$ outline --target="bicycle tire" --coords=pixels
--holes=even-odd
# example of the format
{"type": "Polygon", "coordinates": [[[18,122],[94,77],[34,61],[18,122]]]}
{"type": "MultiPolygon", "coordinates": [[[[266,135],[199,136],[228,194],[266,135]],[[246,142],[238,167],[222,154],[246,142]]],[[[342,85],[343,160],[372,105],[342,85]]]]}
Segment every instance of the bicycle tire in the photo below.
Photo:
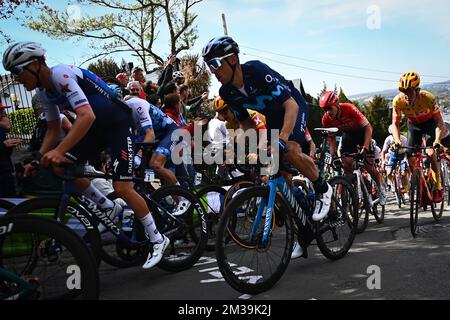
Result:
{"type": "MultiPolygon", "coordinates": [[[[249,239],[244,239],[238,235],[237,225],[233,225],[233,230],[229,230],[230,224],[234,224],[233,219],[241,219],[241,223],[251,222],[251,215],[245,214],[239,218],[238,213],[239,209],[246,201],[256,197],[255,206],[258,198],[263,198],[267,199],[269,195],[269,188],[256,186],[249,189],[233,198],[225,209],[222,216],[218,227],[216,256],[219,269],[227,283],[233,288],[241,293],[252,294],[258,294],[268,290],[274,286],[281,278],[290,262],[294,239],[294,229],[292,215],[292,211],[287,203],[278,192],[273,213],[272,229],[270,235],[270,245],[267,249],[260,247],[260,242],[249,239]],[[269,253],[273,246],[280,249],[280,254],[275,254],[276,260],[253,258],[254,255],[269,253]],[[264,273],[264,265],[253,266],[253,263],[263,260],[268,263],[269,268],[267,276],[257,273],[264,273]],[[241,247],[245,253],[240,253],[235,256],[242,262],[234,261],[233,250],[241,247]],[[247,262],[242,261],[247,253],[250,257],[247,262]],[[239,276],[243,273],[238,267],[245,268],[245,276],[239,276]],[[238,268],[236,275],[233,270],[234,266],[238,268]],[[280,244],[275,246],[279,239],[280,244]],[[277,230],[281,231],[279,236],[277,230]],[[269,264],[273,264],[272,269],[269,264]]],[[[257,233],[260,235],[262,230],[257,233]]]]}
{"type": "Polygon", "coordinates": [[[211,185],[202,188],[195,193],[195,194],[202,202],[207,210],[206,214],[207,214],[208,237],[208,241],[206,247],[206,251],[215,251],[216,244],[216,231],[218,222],[223,211],[224,205],[224,199],[227,192],[224,188],[218,185],[211,185]],[[221,199],[220,198],[221,204],[218,212],[207,203],[207,199],[203,199],[210,193],[217,193],[221,199]]]}
{"type": "MultiPolygon", "coordinates": [[[[360,199],[357,196],[358,202],[358,220],[357,233],[360,234],[364,232],[368,225],[369,215],[370,211],[371,213],[371,209],[369,206],[369,201],[368,196],[366,191],[361,186],[361,192],[363,197],[364,198],[360,199]],[[362,199],[362,207],[361,205],[361,201],[362,199]]],[[[363,179],[362,183],[365,183],[364,178],[363,179]]]]}
{"type": "MultiPolygon", "coordinates": [[[[74,218],[78,221],[78,224],[73,224],[74,227],[78,226],[82,226],[80,233],[80,237],[84,237],[89,244],[88,246],[92,252],[93,256],[94,256],[98,267],[101,262],[101,257],[100,253],[101,249],[101,241],[96,222],[88,215],[81,215],[81,210],[85,210],[70,201],[68,205],[70,207],[69,211],[65,213],[66,222],[70,222],[68,215],[74,218]]],[[[31,214],[41,216],[45,216],[52,219],[56,219],[56,214],[60,204],[60,199],[48,197],[39,197],[37,198],[32,198],[19,204],[8,211],[6,215],[27,214],[31,214]]]]}
{"type": "Polygon", "coordinates": [[[439,221],[442,217],[444,209],[445,203],[446,203],[445,196],[446,190],[445,177],[441,166],[440,172],[441,178],[441,184],[443,184],[444,189],[443,191],[444,195],[443,199],[441,203],[434,203],[434,201],[431,205],[431,210],[433,217],[435,221],[439,221]]]}
{"type": "MultiPolygon", "coordinates": [[[[320,222],[317,222],[316,231],[316,238],[318,246],[322,254],[327,258],[334,261],[342,258],[347,254],[351,247],[356,236],[358,223],[358,216],[357,197],[351,184],[343,177],[337,176],[330,179],[328,182],[334,190],[332,198],[332,204],[327,217],[320,222]],[[336,197],[336,193],[338,190],[338,185],[344,186],[347,198],[343,197],[336,197]],[[345,224],[349,229],[348,235],[345,235],[341,238],[338,236],[344,234],[343,230],[337,230],[339,225],[343,228],[345,224]],[[332,241],[328,241],[324,235],[325,234],[324,230],[331,231],[332,241]],[[332,248],[329,244],[337,244],[335,242],[343,238],[344,240],[343,244],[332,248]],[[342,208],[347,204],[348,206],[348,211],[347,209],[343,215],[342,208]],[[350,200],[350,202],[345,203],[343,202],[350,200]],[[340,199],[343,203],[339,204],[340,199]]],[[[344,194],[343,190],[340,188],[340,195],[344,194]]]]}
{"type": "Polygon", "coordinates": [[[7,210],[7,211],[12,209],[15,205],[15,204],[9,201],[2,199],[0,199],[0,208],[7,210]]]}
{"type": "Polygon", "coordinates": [[[236,193],[240,191],[241,190],[255,186],[255,182],[244,180],[233,184],[227,192],[224,199],[224,208],[226,208],[226,207],[231,200],[232,200],[236,193]]]}
{"type": "Polygon", "coordinates": [[[402,206],[402,198],[401,194],[399,180],[398,181],[398,176],[396,173],[394,176],[394,185],[396,197],[397,203],[400,210],[402,206]]]}
{"type": "MultiPolygon", "coordinates": [[[[385,214],[385,205],[381,205],[380,203],[373,205],[372,210],[374,217],[378,224],[382,224],[384,220],[385,214]]],[[[379,188],[373,179],[372,181],[372,188],[375,188],[376,192],[376,193],[379,197],[380,192],[379,188]]]]}
{"type": "MultiPolygon", "coordinates": [[[[49,267],[49,260],[56,264],[58,268],[62,268],[61,263],[63,259],[67,259],[66,251],[73,256],[75,264],[79,269],[81,278],[79,288],[69,289],[67,284],[69,283],[69,271],[63,273],[67,279],[61,284],[68,292],[57,296],[51,296],[52,290],[48,290],[42,280],[55,279],[54,273],[49,279],[44,276],[33,280],[39,282],[39,286],[35,289],[44,288],[39,293],[39,298],[52,300],[69,299],[94,300],[99,298],[99,277],[96,263],[90,251],[86,245],[73,230],[53,220],[37,216],[26,214],[15,214],[0,218],[0,225],[4,226],[12,224],[11,231],[0,236],[2,247],[1,245],[0,251],[6,250],[5,246],[8,242],[7,236],[30,234],[35,238],[44,239],[46,240],[39,243],[48,242],[48,237],[57,241],[59,252],[54,255],[60,257],[54,261],[40,253],[39,258],[45,259],[46,264],[45,268],[49,267]],[[44,238],[39,238],[39,234],[45,236],[44,238]]],[[[8,256],[1,254],[2,258],[0,262],[0,266],[4,267],[4,263],[8,264],[8,256]]],[[[29,270],[29,274],[19,274],[18,276],[31,277],[34,270],[29,270]]],[[[9,257],[16,258],[10,254],[23,256],[23,252],[19,253],[13,253],[9,252],[9,257]]],[[[40,247],[39,249],[33,247],[29,251],[40,250],[46,250],[40,247]]]]}
{"type": "Polygon", "coordinates": [[[415,239],[417,237],[418,231],[418,216],[419,210],[421,203],[421,184],[420,169],[416,169],[413,174],[412,181],[410,189],[410,227],[411,233],[415,239]]]}

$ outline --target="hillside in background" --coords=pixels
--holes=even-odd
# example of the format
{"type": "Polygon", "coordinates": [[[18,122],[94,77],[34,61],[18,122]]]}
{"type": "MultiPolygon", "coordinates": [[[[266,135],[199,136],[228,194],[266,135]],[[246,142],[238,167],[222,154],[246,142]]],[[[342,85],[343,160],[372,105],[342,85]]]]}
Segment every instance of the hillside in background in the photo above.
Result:
{"type": "MultiPolygon", "coordinates": [[[[436,83],[425,85],[422,88],[425,90],[429,91],[438,98],[441,107],[446,108],[450,108],[450,80],[444,82],[436,83]]],[[[366,93],[350,96],[349,95],[349,99],[358,101],[362,103],[365,103],[371,100],[374,96],[378,95],[384,97],[387,101],[392,101],[397,94],[398,94],[398,90],[394,89],[392,90],[388,90],[376,92],[366,93]]]]}

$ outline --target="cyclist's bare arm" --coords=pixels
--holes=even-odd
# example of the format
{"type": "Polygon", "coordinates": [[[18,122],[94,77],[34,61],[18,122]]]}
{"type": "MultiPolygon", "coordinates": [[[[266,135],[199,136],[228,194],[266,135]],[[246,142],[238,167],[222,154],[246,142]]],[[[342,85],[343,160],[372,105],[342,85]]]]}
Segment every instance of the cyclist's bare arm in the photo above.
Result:
{"type": "Polygon", "coordinates": [[[298,105],[293,98],[291,98],[283,103],[283,107],[285,110],[285,114],[283,127],[281,130],[280,135],[280,139],[281,139],[288,142],[289,138],[293,131],[295,126],[299,110],[299,106],[298,105]]]}
{"type": "Polygon", "coordinates": [[[393,131],[392,136],[394,137],[394,141],[401,144],[400,133],[400,125],[401,113],[400,115],[394,107],[392,116],[393,120],[392,123],[393,127],[393,131]]]}

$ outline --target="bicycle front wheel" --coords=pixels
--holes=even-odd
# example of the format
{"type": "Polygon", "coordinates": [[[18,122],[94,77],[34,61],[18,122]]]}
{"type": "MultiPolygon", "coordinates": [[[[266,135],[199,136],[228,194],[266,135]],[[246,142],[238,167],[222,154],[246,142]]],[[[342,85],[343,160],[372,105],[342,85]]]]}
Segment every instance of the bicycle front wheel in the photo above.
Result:
{"type": "Polygon", "coordinates": [[[277,194],[271,221],[266,221],[268,212],[267,203],[269,196],[269,189],[265,187],[252,187],[232,199],[224,210],[218,227],[216,245],[216,253],[219,269],[229,285],[239,292],[250,294],[258,294],[272,288],[283,275],[290,261],[294,238],[294,230],[291,210],[281,195],[277,194]],[[267,241],[263,241],[263,233],[266,226],[271,226],[267,241]],[[259,224],[255,225],[255,219],[261,205],[262,218],[259,224]],[[252,230],[257,231],[250,237],[252,230]]]}
{"type": "Polygon", "coordinates": [[[0,218],[0,229],[5,230],[0,237],[0,266],[4,272],[17,276],[22,280],[18,283],[9,277],[9,281],[2,278],[0,282],[0,297],[11,297],[31,299],[71,300],[76,299],[99,299],[99,278],[96,263],[87,246],[71,229],[53,220],[31,215],[30,214],[7,216],[0,218]],[[24,283],[28,285],[22,287],[24,283]]]}
{"type": "Polygon", "coordinates": [[[418,232],[418,215],[421,203],[421,184],[420,169],[416,169],[413,174],[410,191],[410,227],[413,237],[416,237],[418,232]]]}

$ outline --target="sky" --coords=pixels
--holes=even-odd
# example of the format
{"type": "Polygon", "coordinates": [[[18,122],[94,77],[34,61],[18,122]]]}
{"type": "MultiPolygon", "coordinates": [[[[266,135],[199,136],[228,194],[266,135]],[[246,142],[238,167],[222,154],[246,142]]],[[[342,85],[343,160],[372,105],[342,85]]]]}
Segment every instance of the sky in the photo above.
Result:
{"type": "MultiPolygon", "coordinates": [[[[205,0],[193,8],[198,15],[197,22],[199,38],[189,53],[200,53],[204,45],[213,37],[224,34],[221,13],[226,15],[228,32],[240,45],[242,62],[253,60],[261,60],[289,80],[301,78],[308,93],[316,96],[326,83],[328,88],[341,87],[347,95],[391,89],[395,89],[400,76],[407,71],[416,71],[421,74],[423,84],[450,80],[450,23],[448,19],[450,3],[446,0],[317,0],[313,2],[308,0],[205,0]]],[[[46,47],[49,64],[65,63],[79,65],[86,56],[96,51],[87,47],[87,42],[59,41],[49,39],[45,35],[22,28],[13,20],[1,23],[1,29],[12,34],[15,41],[39,41],[46,47]]],[[[48,1],[55,8],[65,10],[69,9],[72,14],[79,14],[83,17],[98,13],[95,9],[80,7],[67,7],[67,1],[48,1]]],[[[162,34],[156,45],[162,56],[169,56],[168,37],[162,34]]],[[[220,84],[213,78],[211,96],[217,94],[220,84]]],[[[0,53],[6,49],[6,45],[0,45],[0,53]]],[[[120,62],[123,56],[116,56],[115,61],[120,62]]],[[[125,56],[126,61],[132,61],[131,57],[125,56]]],[[[4,71],[0,66],[0,74],[4,71]]]]}

